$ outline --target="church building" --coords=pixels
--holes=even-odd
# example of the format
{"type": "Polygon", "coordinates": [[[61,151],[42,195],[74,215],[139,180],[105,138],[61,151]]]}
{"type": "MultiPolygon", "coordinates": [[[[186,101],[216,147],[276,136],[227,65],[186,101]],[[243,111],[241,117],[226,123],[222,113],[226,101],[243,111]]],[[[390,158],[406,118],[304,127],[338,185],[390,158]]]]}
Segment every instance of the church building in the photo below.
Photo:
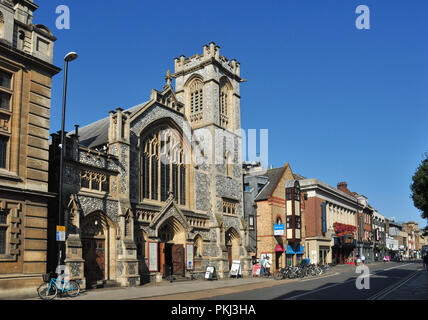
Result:
{"type": "MultiPolygon", "coordinates": [[[[174,278],[202,278],[208,266],[214,267],[220,278],[228,276],[233,261],[240,261],[242,275],[251,274],[251,262],[248,244],[248,229],[243,212],[243,190],[241,142],[240,95],[240,65],[235,59],[230,60],[220,55],[220,47],[212,43],[203,46],[203,53],[187,58],[183,55],[175,59],[175,71],[171,74],[168,70],[162,90],[152,90],[148,101],[128,109],[116,108],[106,109],[106,117],[67,134],[63,193],[66,227],[65,263],[69,268],[72,279],[80,279],[85,286],[114,284],[124,286],[133,286],[151,281],[174,278]]],[[[50,191],[58,190],[59,154],[60,134],[53,134],[50,149],[50,191]]],[[[54,230],[57,209],[52,201],[50,231],[54,230]]],[[[50,261],[53,267],[57,259],[54,248],[50,261]]],[[[49,237],[55,237],[54,231],[49,237]]]]}

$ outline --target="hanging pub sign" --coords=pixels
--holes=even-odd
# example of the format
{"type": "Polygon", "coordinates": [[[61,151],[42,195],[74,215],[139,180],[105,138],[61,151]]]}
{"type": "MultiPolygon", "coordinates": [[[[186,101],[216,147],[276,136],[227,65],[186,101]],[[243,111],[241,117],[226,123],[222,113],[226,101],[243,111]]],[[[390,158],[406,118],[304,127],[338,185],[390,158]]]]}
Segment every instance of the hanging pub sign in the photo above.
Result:
{"type": "Polygon", "coordinates": [[[148,245],[148,266],[149,272],[158,272],[158,243],[156,242],[149,242],[148,245]]]}
{"type": "Polygon", "coordinates": [[[194,245],[192,244],[186,244],[186,270],[193,270],[194,268],[194,245]]]}

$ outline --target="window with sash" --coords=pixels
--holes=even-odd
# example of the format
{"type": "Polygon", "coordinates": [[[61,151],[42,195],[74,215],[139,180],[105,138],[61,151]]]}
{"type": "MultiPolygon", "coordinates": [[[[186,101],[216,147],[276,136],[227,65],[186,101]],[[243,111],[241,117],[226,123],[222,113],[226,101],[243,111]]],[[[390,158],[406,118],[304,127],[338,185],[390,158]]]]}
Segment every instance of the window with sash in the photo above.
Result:
{"type": "Polygon", "coordinates": [[[7,168],[7,164],[8,144],[9,138],[5,136],[0,136],[0,168],[6,169],[7,168]]]}
{"type": "Polygon", "coordinates": [[[12,74],[7,72],[0,69],[0,169],[8,169],[8,155],[10,146],[11,124],[12,112],[11,107],[12,93],[13,95],[12,86],[12,74]]]}
{"type": "Polygon", "coordinates": [[[5,210],[1,210],[0,213],[0,255],[5,255],[7,252],[7,243],[8,219],[8,212],[5,210]]]}

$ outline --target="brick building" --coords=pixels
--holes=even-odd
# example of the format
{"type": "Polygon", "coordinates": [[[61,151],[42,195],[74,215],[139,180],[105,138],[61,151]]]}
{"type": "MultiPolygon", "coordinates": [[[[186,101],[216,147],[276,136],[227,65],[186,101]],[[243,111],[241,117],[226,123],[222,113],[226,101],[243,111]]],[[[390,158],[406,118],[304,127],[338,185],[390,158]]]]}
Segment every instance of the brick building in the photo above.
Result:
{"type": "Polygon", "coordinates": [[[355,255],[357,231],[356,218],[357,213],[361,208],[356,198],[329,185],[316,179],[304,179],[300,181],[301,191],[303,195],[305,225],[304,223],[305,235],[304,241],[305,245],[305,251],[311,263],[319,264],[334,263],[354,263],[355,255]]]}
{"type": "Polygon", "coordinates": [[[299,184],[297,180],[300,176],[293,174],[291,168],[288,163],[283,167],[270,169],[263,172],[257,171],[247,172],[244,178],[245,184],[254,185],[257,189],[257,194],[247,206],[255,208],[256,220],[256,232],[257,242],[256,255],[259,259],[263,256],[270,256],[272,263],[272,271],[288,264],[295,265],[304,257],[304,249],[302,245],[301,240],[304,235],[301,230],[304,222],[301,212],[299,184]]]}
{"type": "Polygon", "coordinates": [[[0,1],[0,298],[33,294],[42,281],[42,274],[46,272],[47,252],[47,235],[48,201],[56,196],[48,191],[48,157],[51,95],[51,78],[61,70],[53,65],[53,46],[56,39],[46,26],[33,24],[33,13],[39,8],[33,1],[23,0],[0,1]]]}
{"type": "Polygon", "coordinates": [[[373,228],[372,230],[373,223],[373,219],[374,209],[369,205],[368,200],[365,196],[349,190],[346,182],[341,182],[337,184],[337,188],[347,194],[356,198],[361,207],[356,216],[357,222],[357,244],[356,255],[363,256],[366,258],[366,262],[374,262],[374,247],[373,228]]]}

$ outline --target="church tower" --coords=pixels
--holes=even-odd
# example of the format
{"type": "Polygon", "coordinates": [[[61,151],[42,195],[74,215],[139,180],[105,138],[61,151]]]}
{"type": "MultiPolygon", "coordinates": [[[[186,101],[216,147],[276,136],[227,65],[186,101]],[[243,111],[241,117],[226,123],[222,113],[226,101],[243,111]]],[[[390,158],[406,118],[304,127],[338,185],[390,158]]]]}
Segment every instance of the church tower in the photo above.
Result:
{"type": "MultiPolygon", "coordinates": [[[[193,137],[197,142],[197,153],[202,155],[202,159],[198,159],[195,168],[195,199],[196,209],[206,212],[210,215],[214,234],[215,246],[211,251],[219,253],[214,259],[222,261],[217,269],[226,275],[230,269],[232,260],[240,260],[245,265],[247,260],[247,240],[248,230],[244,220],[243,209],[243,196],[241,138],[240,101],[240,84],[243,80],[240,76],[240,63],[234,59],[230,60],[220,54],[220,47],[213,42],[208,45],[204,45],[202,55],[197,54],[187,58],[183,55],[175,59],[175,70],[174,75],[176,88],[175,93],[178,100],[184,104],[184,114],[191,127],[193,137]]],[[[243,266],[244,271],[251,266],[243,266]]]]}

